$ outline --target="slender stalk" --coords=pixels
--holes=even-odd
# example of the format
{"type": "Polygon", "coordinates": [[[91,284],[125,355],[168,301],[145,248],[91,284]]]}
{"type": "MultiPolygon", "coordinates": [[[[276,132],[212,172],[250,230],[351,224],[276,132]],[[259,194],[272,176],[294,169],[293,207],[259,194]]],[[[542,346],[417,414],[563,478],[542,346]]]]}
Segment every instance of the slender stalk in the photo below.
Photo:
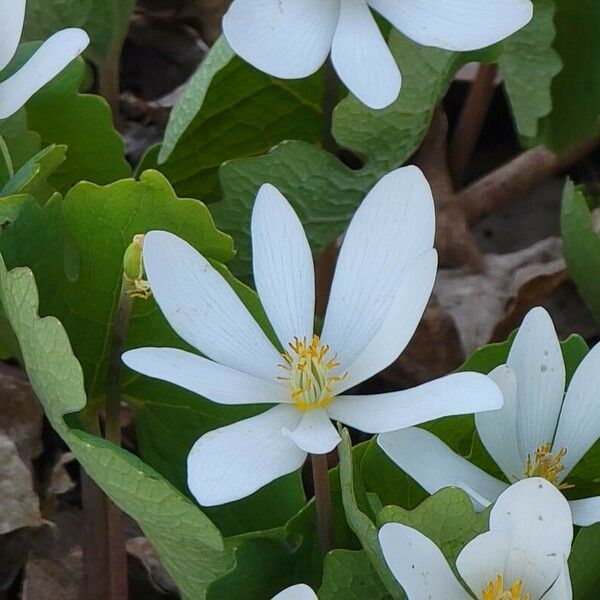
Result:
{"type": "Polygon", "coordinates": [[[330,58],[328,58],[323,67],[323,91],[322,102],[323,124],[323,149],[337,155],[338,147],[332,134],[333,112],[337,104],[339,96],[339,85],[338,78],[330,58]]]}
{"type": "Polygon", "coordinates": [[[310,454],[314,487],[318,532],[322,554],[324,557],[333,546],[333,531],[332,514],[331,493],[329,479],[327,457],[326,453],[318,455],[310,454]]]}
{"type": "Polygon", "coordinates": [[[497,73],[497,65],[481,64],[475,79],[472,84],[453,136],[450,153],[450,172],[456,188],[461,187],[466,169],[470,161],[481,133],[495,90],[495,80],[497,73]]]}
{"type": "Polygon", "coordinates": [[[0,137],[0,155],[1,155],[6,167],[6,173],[9,179],[14,176],[14,169],[11,157],[6,143],[1,134],[0,137]]]}
{"type": "MultiPolygon", "coordinates": [[[[84,478],[84,506],[95,515],[89,526],[89,536],[92,541],[88,544],[86,534],[85,557],[86,572],[85,576],[86,598],[116,600],[126,600],[128,596],[128,574],[122,511],[103,493],[86,474],[84,478]]],[[[107,384],[104,433],[106,438],[119,447],[121,443],[120,409],[121,399],[121,355],[124,348],[132,305],[132,300],[122,284],[112,336],[107,375],[107,384]]]]}
{"type": "Polygon", "coordinates": [[[107,377],[105,437],[117,445],[121,444],[120,410],[121,398],[121,356],[123,352],[127,334],[132,305],[132,299],[122,284],[112,336],[107,377]]]}
{"type": "MultiPolygon", "coordinates": [[[[106,513],[105,508],[106,498],[101,490],[83,469],[81,469],[82,508],[84,517],[83,546],[83,568],[82,597],[88,600],[104,600],[109,597],[108,592],[109,585],[108,578],[109,569],[106,530],[107,532],[106,513]]],[[[100,430],[96,416],[93,420],[89,420],[87,424],[90,432],[100,436],[100,430]]]]}

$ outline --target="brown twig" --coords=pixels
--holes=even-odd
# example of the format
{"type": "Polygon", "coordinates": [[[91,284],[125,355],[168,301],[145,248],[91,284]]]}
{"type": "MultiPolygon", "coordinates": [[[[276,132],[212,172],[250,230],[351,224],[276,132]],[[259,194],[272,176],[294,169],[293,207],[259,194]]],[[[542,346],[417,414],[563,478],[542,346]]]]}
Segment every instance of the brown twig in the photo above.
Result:
{"type": "Polygon", "coordinates": [[[480,136],[495,90],[495,81],[497,74],[497,66],[493,64],[481,64],[470,89],[457,124],[450,147],[449,160],[450,173],[455,186],[459,187],[462,183],[466,169],[471,159],[480,136]]]}
{"type": "Polygon", "coordinates": [[[455,192],[449,170],[446,146],[447,134],[447,119],[442,109],[438,108],[434,116],[429,130],[413,161],[422,168],[432,188],[436,209],[436,246],[439,252],[441,266],[457,267],[468,266],[472,271],[482,273],[485,269],[485,258],[477,246],[470,228],[486,215],[500,210],[511,202],[521,197],[548,178],[565,170],[582,159],[600,144],[600,137],[587,140],[560,156],[542,146],[525,151],[497,169],[486,175],[459,192],[455,192]]]}
{"type": "Polygon", "coordinates": [[[435,200],[436,218],[436,246],[440,255],[440,263],[446,266],[468,266],[475,272],[484,272],[485,262],[483,255],[477,246],[470,231],[464,211],[457,201],[448,167],[446,142],[448,127],[446,116],[443,110],[439,108],[434,115],[430,128],[419,150],[413,160],[423,171],[431,186],[435,200]]]}
{"type": "Polygon", "coordinates": [[[459,194],[458,200],[462,209],[465,213],[469,224],[477,223],[483,216],[499,210],[516,198],[520,197],[550,177],[564,171],[585,157],[600,144],[600,136],[585,141],[560,156],[542,146],[538,146],[520,154],[509,162],[471,184],[459,194]]]}

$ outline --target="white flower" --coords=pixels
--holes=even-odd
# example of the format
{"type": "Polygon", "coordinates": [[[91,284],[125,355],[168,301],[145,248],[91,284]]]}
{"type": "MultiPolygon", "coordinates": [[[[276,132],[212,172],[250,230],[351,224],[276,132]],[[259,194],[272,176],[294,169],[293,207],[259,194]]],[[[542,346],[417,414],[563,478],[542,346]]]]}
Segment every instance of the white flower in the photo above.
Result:
{"type": "Polygon", "coordinates": [[[259,415],[207,433],[196,442],[188,457],[188,486],[201,505],[215,505],[245,497],[275,479],[301,467],[308,453],[323,454],[335,448],[341,439],[330,419],[340,421],[365,432],[376,433],[406,427],[447,415],[499,408],[502,402],[500,389],[486,376],[473,373],[454,374],[409,390],[361,397],[343,393],[395,361],[412,336],[430,296],[437,268],[437,255],[434,249],[434,207],[430,189],[419,168],[406,166],[387,175],[370,192],[352,219],[339,257],[321,337],[314,335],[315,280],[311,251],[301,223],[286,199],[269,183],[259,190],[251,219],[254,279],[259,296],[284,353],[273,345],[223,277],[190,245],[170,233],[152,231],[145,236],[144,260],[150,287],[165,317],[182,338],[209,358],[170,348],[143,348],[124,353],[123,362],[137,371],[181,386],[222,404],[278,404],[259,415]]]}
{"type": "MultiPolygon", "coordinates": [[[[60,31],[49,38],[17,73],[0,83],[0,119],[8,118],[22,107],[30,97],[58,74],[88,46],[89,38],[82,29],[71,28],[60,31]]],[[[26,0],[0,0],[0,72],[6,67],[15,55],[20,40],[24,22],[26,0]]]]}
{"type": "Polygon", "coordinates": [[[489,531],[478,536],[467,544],[457,558],[456,568],[468,588],[463,587],[451,569],[439,548],[427,537],[415,529],[396,523],[385,524],[379,532],[379,540],[387,563],[394,576],[405,590],[409,600],[474,600],[571,600],[572,593],[568,567],[566,561],[570,552],[573,530],[568,503],[552,484],[541,478],[532,478],[512,485],[499,497],[490,514],[489,531]]]}
{"type": "Polygon", "coordinates": [[[397,98],[401,88],[401,74],[372,14],[371,8],[379,13],[401,32],[419,44],[458,51],[466,51],[486,47],[507,37],[528,23],[532,16],[532,3],[528,0],[234,0],[223,20],[224,34],[234,51],[255,67],[271,75],[285,79],[303,78],[317,72],[331,51],[332,62],[340,78],[356,97],[371,108],[385,108],[397,98]]]}
{"type": "MultiPolygon", "coordinates": [[[[488,375],[503,389],[504,403],[502,410],[475,415],[477,431],[485,447],[510,482],[530,476],[542,476],[560,488],[570,487],[564,480],[600,436],[600,343],[589,352],[578,367],[565,394],[565,367],[559,343],[551,318],[543,308],[537,306],[527,314],[514,340],[506,364],[495,369],[488,375]]],[[[493,477],[455,453],[431,433],[417,428],[380,435],[377,442],[390,458],[430,493],[449,485],[460,487],[471,495],[477,508],[490,505],[509,484],[493,477]]],[[[600,497],[570,501],[575,524],[585,526],[600,521],[600,497]]]]}
{"type": "Polygon", "coordinates": [[[271,599],[274,600],[318,600],[317,596],[311,588],[305,584],[298,584],[287,588],[271,599]]]}

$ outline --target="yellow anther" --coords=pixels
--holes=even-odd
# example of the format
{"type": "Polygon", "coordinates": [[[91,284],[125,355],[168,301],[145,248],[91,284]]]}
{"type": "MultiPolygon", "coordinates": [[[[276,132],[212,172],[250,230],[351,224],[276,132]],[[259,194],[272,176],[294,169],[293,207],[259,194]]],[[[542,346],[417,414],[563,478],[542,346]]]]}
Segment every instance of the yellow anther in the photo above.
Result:
{"type": "Polygon", "coordinates": [[[565,468],[562,462],[567,453],[566,448],[561,448],[552,455],[552,447],[550,443],[543,443],[536,451],[533,455],[529,455],[527,461],[524,473],[526,477],[542,477],[555,485],[559,489],[565,489],[573,487],[573,485],[564,483],[558,484],[560,474],[565,468]]]}
{"type": "Polygon", "coordinates": [[[284,363],[278,365],[287,372],[277,378],[288,382],[292,399],[298,409],[304,411],[323,408],[329,404],[334,397],[334,385],[346,377],[347,373],[340,375],[331,372],[339,366],[335,356],[328,358],[330,350],[329,345],[321,345],[319,337],[315,334],[309,344],[306,339],[295,338],[289,345],[289,350],[283,353],[284,363]]]}
{"type": "Polygon", "coordinates": [[[505,589],[503,577],[497,574],[496,578],[491,580],[484,590],[482,590],[482,600],[529,600],[529,594],[522,595],[523,581],[519,580],[515,581],[509,588],[505,589]]]}

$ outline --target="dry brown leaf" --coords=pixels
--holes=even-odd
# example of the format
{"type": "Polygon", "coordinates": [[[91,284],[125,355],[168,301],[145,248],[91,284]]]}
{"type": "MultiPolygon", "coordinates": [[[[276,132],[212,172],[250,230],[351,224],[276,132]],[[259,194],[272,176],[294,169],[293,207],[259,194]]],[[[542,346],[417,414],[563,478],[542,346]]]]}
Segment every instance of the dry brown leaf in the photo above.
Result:
{"type": "Polygon", "coordinates": [[[24,372],[19,368],[5,364],[0,364],[0,430],[13,440],[20,456],[27,466],[31,467],[31,461],[39,456],[42,451],[42,444],[41,440],[43,424],[43,411],[24,372]]]}
{"type": "Polygon", "coordinates": [[[145,537],[139,536],[127,540],[126,545],[127,553],[139,561],[146,571],[149,580],[155,589],[161,592],[172,594],[177,594],[177,588],[160,561],[153,547],[145,537]]]}
{"type": "Polygon", "coordinates": [[[36,527],[42,524],[38,498],[34,490],[31,473],[19,455],[16,445],[6,434],[0,433],[0,536],[16,530],[27,527],[36,527]]]}
{"type": "Polygon", "coordinates": [[[492,254],[486,255],[486,271],[476,275],[466,268],[458,269],[440,269],[434,290],[440,304],[453,318],[458,328],[463,346],[467,354],[489,342],[492,338],[496,339],[518,326],[520,319],[531,307],[544,302],[547,298],[566,278],[564,261],[559,238],[549,238],[515,253],[499,255],[492,254]]]}
{"type": "Polygon", "coordinates": [[[79,600],[79,586],[77,581],[70,570],[59,560],[43,558],[29,560],[26,565],[24,582],[22,590],[22,600],[79,600]]]}

